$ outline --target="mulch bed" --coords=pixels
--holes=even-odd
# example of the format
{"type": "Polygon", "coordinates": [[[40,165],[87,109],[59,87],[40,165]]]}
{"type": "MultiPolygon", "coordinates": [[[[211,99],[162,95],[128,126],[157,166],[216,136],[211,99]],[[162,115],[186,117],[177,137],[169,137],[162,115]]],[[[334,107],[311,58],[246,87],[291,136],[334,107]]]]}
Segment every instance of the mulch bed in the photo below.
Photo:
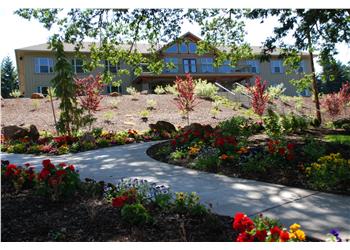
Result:
{"type": "MultiPolygon", "coordinates": [[[[296,164],[291,166],[286,165],[284,168],[268,168],[265,172],[251,171],[242,171],[241,167],[228,162],[220,165],[219,169],[211,171],[212,173],[216,173],[228,176],[255,180],[295,187],[309,189],[313,189],[308,183],[307,176],[300,168],[299,164],[304,163],[309,161],[308,156],[298,154],[296,157],[296,164]]],[[[174,161],[170,159],[169,154],[164,154],[158,153],[164,146],[169,145],[169,141],[151,146],[147,151],[147,154],[151,157],[159,161],[190,168],[189,162],[187,159],[174,161]]],[[[350,146],[348,145],[325,142],[320,141],[319,143],[325,147],[327,154],[332,153],[339,153],[346,159],[350,159],[350,146]]],[[[266,139],[266,135],[255,135],[253,141],[250,140],[252,148],[262,148],[261,144],[266,139]]],[[[287,141],[296,144],[296,148],[303,146],[304,144],[303,138],[298,135],[287,136],[287,141]]],[[[324,134],[329,132],[328,130],[320,129],[307,132],[317,136],[321,139],[324,135],[324,134]]],[[[329,193],[343,194],[350,195],[349,190],[333,190],[329,193]]]]}
{"type": "Polygon", "coordinates": [[[214,214],[210,214],[200,217],[161,212],[153,209],[151,214],[154,219],[154,223],[145,225],[135,226],[128,225],[121,220],[120,213],[117,208],[113,208],[111,205],[101,198],[78,197],[73,200],[59,203],[55,203],[36,195],[32,190],[27,190],[19,192],[15,192],[8,183],[2,183],[1,206],[1,240],[7,242],[38,241],[173,241],[210,241],[221,242],[226,241],[233,242],[237,236],[232,228],[232,218],[225,216],[221,216],[214,214]]]}

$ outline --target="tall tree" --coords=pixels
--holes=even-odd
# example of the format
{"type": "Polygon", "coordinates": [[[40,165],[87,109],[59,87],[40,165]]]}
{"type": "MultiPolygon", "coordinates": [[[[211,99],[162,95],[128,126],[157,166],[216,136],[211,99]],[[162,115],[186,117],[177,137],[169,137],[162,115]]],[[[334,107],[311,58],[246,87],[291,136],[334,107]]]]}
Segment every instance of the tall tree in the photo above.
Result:
{"type": "MultiPolygon", "coordinates": [[[[278,47],[283,49],[283,56],[288,59],[288,64],[293,70],[298,68],[301,57],[295,51],[305,50],[309,52],[311,58],[310,63],[312,72],[311,76],[306,76],[306,80],[311,79],[316,108],[316,116],[319,122],[321,122],[321,118],[320,105],[318,95],[318,90],[314,65],[314,55],[315,51],[319,51],[319,61],[321,65],[326,65],[335,61],[334,56],[338,53],[336,49],[336,44],[341,42],[350,43],[350,10],[342,9],[274,9],[268,10],[256,9],[247,12],[246,17],[253,19],[261,19],[262,21],[271,16],[278,17],[280,26],[274,28],[274,32],[273,36],[267,38],[264,44],[264,54],[266,55],[270,52],[278,47]],[[288,40],[288,45],[286,41],[289,34],[292,34],[294,41],[288,40]]],[[[305,83],[305,78],[303,82],[305,83]]]]}
{"type": "Polygon", "coordinates": [[[3,98],[7,98],[10,97],[10,93],[14,90],[19,88],[18,84],[18,80],[17,73],[11,59],[7,56],[2,60],[1,65],[1,94],[3,98]]]}
{"type": "Polygon", "coordinates": [[[346,65],[339,61],[329,65],[324,65],[322,71],[321,75],[317,76],[318,84],[320,92],[327,94],[327,93],[338,92],[342,86],[342,84],[346,82],[350,82],[350,62],[346,65]]]}

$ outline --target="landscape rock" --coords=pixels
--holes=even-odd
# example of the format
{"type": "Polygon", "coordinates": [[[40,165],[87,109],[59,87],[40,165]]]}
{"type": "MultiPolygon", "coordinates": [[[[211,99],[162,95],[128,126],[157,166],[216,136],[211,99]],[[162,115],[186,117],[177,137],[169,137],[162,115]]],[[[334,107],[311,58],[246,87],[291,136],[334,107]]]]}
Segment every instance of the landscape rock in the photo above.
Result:
{"type": "Polygon", "coordinates": [[[43,94],[39,93],[32,93],[31,98],[32,99],[44,99],[45,98],[43,94]]]}
{"type": "Polygon", "coordinates": [[[350,131],[350,118],[341,118],[343,119],[339,119],[333,122],[334,126],[337,128],[342,128],[346,130],[346,131],[350,131]]]}
{"type": "Polygon", "coordinates": [[[155,132],[161,133],[163,132],[167,132],[171,134],[171,133],[176,132],[176,127],[172,124],[170,122],[164,121],[157,121],[156,124],[149,124],[150,129],[155,132]]]}
{"type": "Polygon", "coordinates": [[[80,138],[80,142],[83,143],[95,143],[95,141],[96,141],[94,136],[90,133],[86,133],[80,138]]]}
{"type": "Polygon", "coordinates": [[[5,140],[16,140],[22,138],[24,138],[28,136],[32,141],[36,141],[38,140],[40,135],[36,126],[34,125],[23,125],[19,126],[15,125],[9,125],[11,126],[6,126],[2,128],[2,132],[5,138],[5,140]]]}
{"type": "Polygon", "coordinates": [[[122,95],[118,92],[111,92],[109,95],[112,97],[117,97],[122,95]]]}
{"type": "Polygon", "coordinates": [[[148,94],[148,90],[144,90],[140,92],[142,96],[143,95],[147,95],[148,94]]]}
{"type": "Polygon", "coordinates": [[[200,131],[203,130],[211,132],[215,130],[209,125],[202,125],[198,123],[193,123],[189,125],[184,127],[183,130],[185,132],[189,131],[189,130],[193,131],[198,130],[200,131]]]}

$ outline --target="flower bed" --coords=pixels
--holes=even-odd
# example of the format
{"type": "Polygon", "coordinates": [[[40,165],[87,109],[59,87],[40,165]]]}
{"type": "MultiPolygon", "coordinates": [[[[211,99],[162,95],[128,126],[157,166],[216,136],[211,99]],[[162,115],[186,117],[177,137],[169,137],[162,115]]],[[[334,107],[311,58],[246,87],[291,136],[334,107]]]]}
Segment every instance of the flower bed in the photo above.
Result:
{"type": "Polygon", "coordinates": [[[276,139],[268,139],[260,143],[256,141],[248,141],[243,129],[238,133],[230,133],[226,130],[219,127],[212,130],[197,130],[195,129],[184,131],[168,143],[164,143],[152,146],[148,151],[149,156],[161,161],[190,168],[237,177],[259,180],[291,186],[350,195],[350,146],[343,144],[338,144],[323,142],[309,138],[304,140],[288,140],[283,137],[276,139]]]}
{"type": "MultiPolygon", "coordinates": [[[[291,226],[289,232],[277,221],[261,216],[252,220],[242,213],[238,212],[234,219],[226,216],[220,216],[212,213],[199,202],[199,197],[194,193],[172,193],[168,187],[163,186],[140,179],[123,179],[114,184],[94,181],[90,179],[80,182],[78,170],[73,166],[66,164],[60,164],[56,166],[48,160],[44,160],[42,169],[36,173],[30,165],[18,166],[2,161],[1,172],[2,184],[2,230],[1,235],[3,241],[232,241],[302,241],[315,240],[307,237],[297,224],[291,226]],[[28,185],[17,185],[24,178],[28,185]]],[[[340,238],[338,232],[337,236],[332,235],[331,240],[340,238]]]]}
{"type": "Polygon", "coordinates": [[[84,134],[77,136],[54,136],[47,134],[40,137],[38,141],[34,142],[25,137],[18,140],[2,140],[1,147],[2,152],[15,153],[41,154],[56,155],[60,155],[69,153],[73,153],[95,149],[112,146],[128,144],[136,142],[144,142],[165,139],[169,139],[173,137],[173,135],[165,132],[161,133],[157,133],[150,131],[142,133],[135,130],[131,130],[120,132],[108,132],[101,129],[94,129],[92,133],[84,134]]]}

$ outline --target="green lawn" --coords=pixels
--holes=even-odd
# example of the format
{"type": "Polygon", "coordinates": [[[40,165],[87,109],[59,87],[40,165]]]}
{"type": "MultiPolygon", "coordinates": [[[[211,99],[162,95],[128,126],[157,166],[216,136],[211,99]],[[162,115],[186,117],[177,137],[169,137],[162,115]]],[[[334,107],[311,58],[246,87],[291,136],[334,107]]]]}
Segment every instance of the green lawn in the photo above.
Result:
{"type": "Polygon", "coordinates": [[[333,142],[337,143],[342,144],[350,145],[350,135],[326,135],[324,138],[325,140],[329,142],[333,142]]]}

